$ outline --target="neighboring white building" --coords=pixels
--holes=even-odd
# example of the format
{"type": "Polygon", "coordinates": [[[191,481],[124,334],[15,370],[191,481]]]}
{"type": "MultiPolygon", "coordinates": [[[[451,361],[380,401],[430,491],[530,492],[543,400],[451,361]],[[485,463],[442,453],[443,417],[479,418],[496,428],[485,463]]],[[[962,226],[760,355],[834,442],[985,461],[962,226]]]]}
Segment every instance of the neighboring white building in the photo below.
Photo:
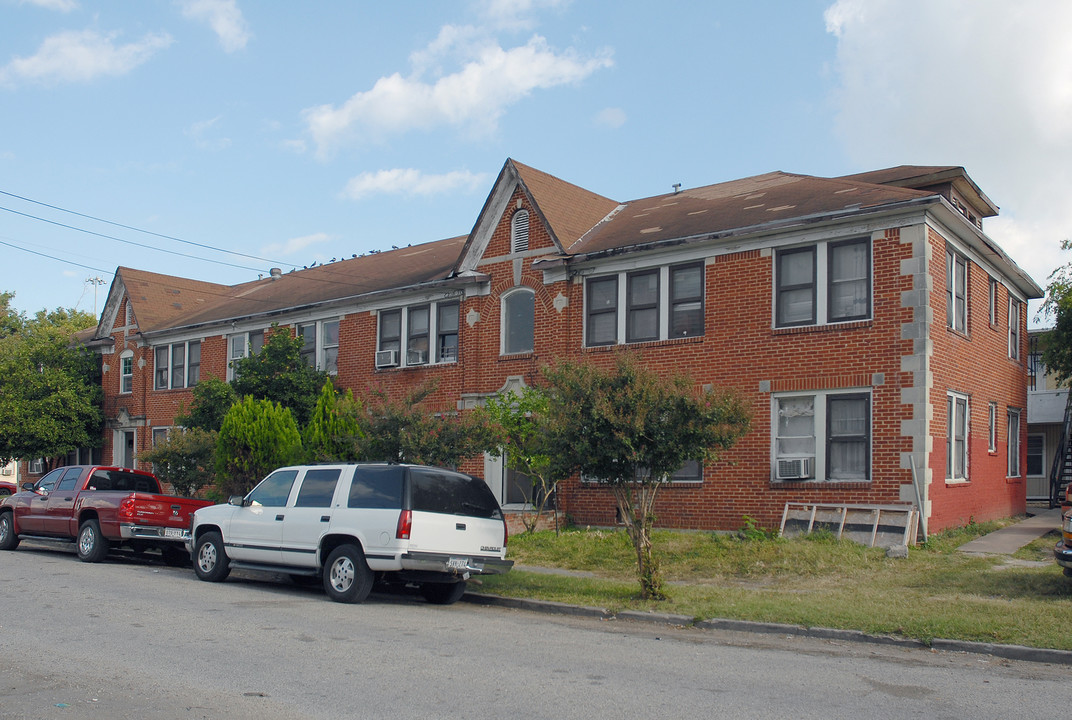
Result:
{"type": "Polygon", "coordinates": [[[15,483],[17,487],[19,484],[19,465],[17,461],[12,461],[0,467],[0,480],[15,483]]]}
{"type": "MultiPolygon", "coordinates": [[[[1028,395],[1027,414],[1028,435],[1027,440],[1027,496],[1029,500],[1045,500],[1051,498],[1051,474],[1059,449],[1067,457],[1069,452],[1070,437],[1068,423],[1069,388],[1058,386],[1054,377],[1042,362],[1039,341],[1048,331],[1042,330],[1029,331],[1028,395]]],[[[1058,470],[1063,476],[1058,482],[1063,485],[1069,481],[1067,466],[1058,470]]]]}

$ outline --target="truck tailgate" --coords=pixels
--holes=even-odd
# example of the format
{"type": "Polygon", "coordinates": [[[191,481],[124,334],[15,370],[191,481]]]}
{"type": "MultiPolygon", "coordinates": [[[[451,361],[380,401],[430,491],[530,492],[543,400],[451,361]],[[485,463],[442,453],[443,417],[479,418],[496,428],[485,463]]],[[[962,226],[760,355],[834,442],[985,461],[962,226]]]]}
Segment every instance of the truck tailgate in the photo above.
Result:
{"type": "Polygon", "coordinates": [[[185,529],[190,527],[191,516],[197,509],[214,504],[212,501],[138,492],[130,494],[128,501],[120,505],[120,522],[126,522],[138,525],[179,528],[185,529]]]}

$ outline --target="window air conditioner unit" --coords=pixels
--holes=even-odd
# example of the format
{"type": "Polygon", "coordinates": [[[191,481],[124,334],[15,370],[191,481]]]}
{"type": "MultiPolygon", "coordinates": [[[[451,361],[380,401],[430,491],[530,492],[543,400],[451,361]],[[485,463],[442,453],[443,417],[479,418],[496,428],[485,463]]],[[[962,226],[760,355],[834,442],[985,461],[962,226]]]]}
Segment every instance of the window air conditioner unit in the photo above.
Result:
{"type": "Polygon", "coordinates": [[[418,365],[427,363],[427,352],[420,350],[411,350],[407,352],[407,365],[418,365]]]}
{"type": "Polygon", "coordinates": [[[809,457],[801,458],[783,458],[777,460],[776,479],[783,480],[796,480],[810,478],[812,474],[812,468],[813,458],[809,457]]]}
{"type": "Polygon", "coordinates": [[[377,351],[375,360],[377,368],[392,367],[397,366],[398,364],[397,350],[386,350],[382,351],[377,351]]]}

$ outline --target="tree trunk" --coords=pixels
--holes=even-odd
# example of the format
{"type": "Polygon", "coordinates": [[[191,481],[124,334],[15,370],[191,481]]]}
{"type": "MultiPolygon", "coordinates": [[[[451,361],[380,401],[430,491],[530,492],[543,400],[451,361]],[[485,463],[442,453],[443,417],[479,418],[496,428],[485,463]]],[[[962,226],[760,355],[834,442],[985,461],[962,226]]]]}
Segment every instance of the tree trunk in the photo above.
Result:
{"type": "Polygon", "coordinates": [[[662,589],[662,581],[657,561],[654,555],[651,534],[654,518],[652,510],[656,487],[641,486],[637,498],[632,487],[624,486],[614,486],[613,491],[621,517],[635,550],[637,562],[637,575],[640,585],[641,598],[647,600],[658,600],[665,599],[662,589]]]}

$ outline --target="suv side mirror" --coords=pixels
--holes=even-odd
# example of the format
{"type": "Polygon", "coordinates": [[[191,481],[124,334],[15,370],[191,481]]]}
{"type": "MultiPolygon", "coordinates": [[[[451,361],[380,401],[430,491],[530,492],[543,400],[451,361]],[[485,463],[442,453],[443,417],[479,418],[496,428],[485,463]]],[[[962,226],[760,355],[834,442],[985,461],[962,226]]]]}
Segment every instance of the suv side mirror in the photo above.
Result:
{"type": "Polygon", "coordinates": [[[31,482],[24,482],[22,486],[22,491],[35,491],[35,484],[31,482]]]}
{"type": "Polygon", "coordinates": [[[228,504],[233,506],[242,507],[245,505],[245,497],[240,495],[233,495],[228,499],[228,504]]]}

